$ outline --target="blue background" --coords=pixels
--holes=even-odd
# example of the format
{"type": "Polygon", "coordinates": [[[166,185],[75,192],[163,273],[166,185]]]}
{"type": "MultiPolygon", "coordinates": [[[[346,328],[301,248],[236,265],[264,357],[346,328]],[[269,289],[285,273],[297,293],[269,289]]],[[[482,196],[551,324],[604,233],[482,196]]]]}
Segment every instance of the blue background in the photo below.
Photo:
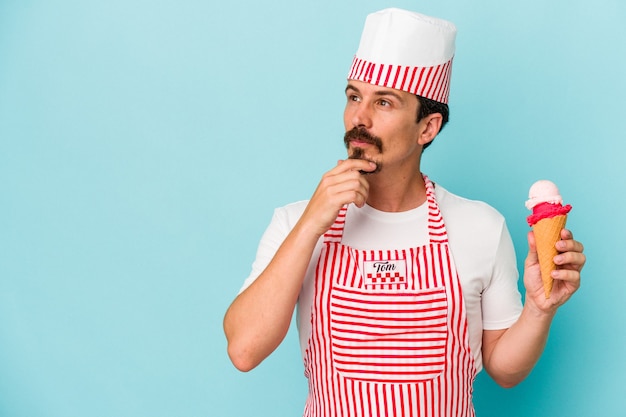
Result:
{"type": "Polygon", "coordinates": [[[626,330],[624,240],[624,150],[626,3],[621,0],[531,0],[515,2],[323,0],[311,1],[158,1],[0,0],[0,415],[13,417],[134,416],[300,416],[306,391],[295,330],[272,356],[249,374],[238,373],[226,357],[221,318],[249,272],[259,239],[277,206],[309,197],[322,174],[344,155],[341,138],[345,79],[367,13],[389,6],[403,7],[451,20],[458,25],[457,51],[452,78],[451,122],[423,156],[424,172],[454,193],[489,202],[506,216],[521,265],[526,253],[525,201],[528,188],[537,178],[553,179],[573,208],[568,225],[585,245],[588,259],[581,289],[556,317],[545,354],[529,378],[513,390],[503,390],[481,373],[474,391],[478,416],[626,416],[626,330]]]}

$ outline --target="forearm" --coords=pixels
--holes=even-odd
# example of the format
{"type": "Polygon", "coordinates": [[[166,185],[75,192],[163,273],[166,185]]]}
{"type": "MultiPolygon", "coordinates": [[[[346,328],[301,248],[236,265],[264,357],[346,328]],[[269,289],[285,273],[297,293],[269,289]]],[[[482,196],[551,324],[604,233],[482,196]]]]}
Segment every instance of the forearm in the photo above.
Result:
{"type": "Polygon", "coordinates": [[[334,223],[341,208],[353,202],[357,207],[362,207],[367,199],[369,185],[360,172],[371,171],[377,167],[375,163],[359,159],[341,161],[324,175],[301,217],[284,241],[263,273],[256,279],[254,283],[237,297],[227,312],[224,321],[224,328],[228,343],[228,353],[233,363],[238,369],[246,371],[255,367],[277,347],[286,335],[312,254],[319,239],[334,223]]]}
{"type": "Polygon", "coordinates": [[[508,329],[501,331],[483,331],[483,366],[497,383],[508,388],[519,383],[530,373],[540,357],[546,345],[551,324],[558,308],[564,304],[580,286],[580,272],[587,260],[583,253],[583,244],[574,240],[570,230],[562,229],[561,240],[555,244],[559,254],[553,259],[558,268],[551,274],[554,281],[550,297],[546,299],[541,276],[533,231],[528,233],[529,251],[525,262],[524,275],[524,285],[526,289],[526,300],[521,316],[515,324],[508,329]]]}
{"type": "Polygon", "coordinates": [[[497,339],[490,342],[485,340],[483,346],[483,356],[485,369],[498,384],[504,387],[511,387],[516,385],[526,378],[538,361],[546,345],[550,327],[554,314],[540,311],[526,304],[519,318],[515,324],[501,334],[497,339]]]}
{"type": "Polygon", "coordinates": [[[242,371],[248,371],[255,367],[277,348],[287,333],[306,271],[318,238],[315,234],[307,230],[305,226],[298,224],[287,237],[264,272],[244,291],[236,298],[226,313],[224,320],[224,329],[228,344],[228,353],[234,365],[242,371]]]}

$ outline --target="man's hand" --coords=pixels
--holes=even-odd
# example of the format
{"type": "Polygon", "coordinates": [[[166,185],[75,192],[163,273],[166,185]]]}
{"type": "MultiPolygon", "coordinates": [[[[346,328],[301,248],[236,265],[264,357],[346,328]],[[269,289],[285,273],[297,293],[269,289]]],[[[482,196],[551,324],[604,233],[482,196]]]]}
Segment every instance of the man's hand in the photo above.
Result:
{"type": "Polygon", "coordinates": [[[300,220],[301,225],[319,237],[329,229],[335,221],[340,210],[346,204],[353,203],[360,208],[364,205],[368,197],[369,185],[367,181],[359,171],[370,172],[376,170],[376,163],[360,159],[339,160],[337,166],[324,174],[300,220]]]}
{"type": "Polygon", "coordinates": [[[572,233],[564,228],[561,232],[561,240],[556,242],[556,248],[559,253],[554,259],[557,269],[551,273],[554,283],[550,297],[546,299],[542,283],[534,235],[531,231],[528,235],[529,251],[525,262],[524,283],[526,290],[526,303],[530,303],[540,311],[546,313],[554,313],[558,307],[564,304],[580,286],[580,273],[586,261],[586,257],[583,253],[583,244],[573,239],[572,233]]]}
{"type": "Polygon", "coordinates": [[[497,330],[484,330],[483,335],[483,362],[486,370],[498,384],[504,387],[512,387],[522,381],[531,371],[539,359],[546,344],[551,323],[558,308],[565,303],[580,286],[580,273],[586,260],[581,243],[573,239],[572,233],[564,228],[561,232],[561,240],[555,243],[558,253],[553,260],[558,267],[552,274],[554,282],[550,297],[546,299],[541,277],[534,235],[531,231],[528,235],[529,252],[525,262],[524,283],[526,290],[526,301],[521,316],[514,325],[507,329],[497,330]]]}

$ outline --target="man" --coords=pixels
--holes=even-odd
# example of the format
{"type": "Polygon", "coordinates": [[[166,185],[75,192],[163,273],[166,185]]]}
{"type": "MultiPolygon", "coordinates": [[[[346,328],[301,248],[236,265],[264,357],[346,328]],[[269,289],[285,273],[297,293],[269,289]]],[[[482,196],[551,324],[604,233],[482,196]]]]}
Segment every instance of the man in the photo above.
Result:
{"type": "Polygon", "coordinates": [[[226,314],[224,324],[230,359],[242,372],[254,368],[280,344],[286,334],[296,305],[305,372],[310,384],[304,416],[473,416],[472,386],[476,373],[483,368],[502,386],[512,387],[528,375],[543,351],[555,311],[578,289],[585,259],[582,246],[564,229],[557,247],[555,282],[551,298],[545,299],[532,232],[528,234],[529,252],[524,266],[525,305],[517,289],[517,271],[513,246],[502,216],[488,205],[453,195],[420,173],[420,160],[423,149],[430,144],[446,121],[450,74],[456,30],[450,22],[402,10],[387,9],[368,16],[359,47],[348,78],[344,116],[346,146],[350,157],[325,173],[310,200],[278,209],[260,244],[252,273],[226,314]]]}

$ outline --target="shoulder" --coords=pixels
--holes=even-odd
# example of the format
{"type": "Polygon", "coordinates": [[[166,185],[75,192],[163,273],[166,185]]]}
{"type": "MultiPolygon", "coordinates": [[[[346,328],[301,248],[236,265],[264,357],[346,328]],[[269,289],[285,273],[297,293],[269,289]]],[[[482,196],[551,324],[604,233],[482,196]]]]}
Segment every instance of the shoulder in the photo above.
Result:
{"type": "Polygon", "coordinates": [[[308,204],[309,200],[300,200],[302,201],[293,202],[283,206],[279,207],[274,210],[274,217],[272,222],[278,222],[283,226],[290,230],[295,225],[302,215],[308,204]]]}
{"type": "Polygon", "coordinates": [[[455,224],[460,222],[464,224],[468,227],[479,227],[483,228],[487,225],[499,228],[503,225],[505,219],[503,215],[493,207],[485,202],[478,200],[474,200],[459,196],[447,190],[438,183],[435,187],[436,198],[445,221],[455,224]]]}
{"type": "Polygon", "coordinates": [[[443,217],[453,250],[472,253],[475,257],[477,251],[481,252],[480,256],[494,256],[502,242],[503,238],[510,239],[504,216],[492,206],[483,201],[473,200],[456,195],[437,185],[435,189],[438,203],[443,217]]]}

